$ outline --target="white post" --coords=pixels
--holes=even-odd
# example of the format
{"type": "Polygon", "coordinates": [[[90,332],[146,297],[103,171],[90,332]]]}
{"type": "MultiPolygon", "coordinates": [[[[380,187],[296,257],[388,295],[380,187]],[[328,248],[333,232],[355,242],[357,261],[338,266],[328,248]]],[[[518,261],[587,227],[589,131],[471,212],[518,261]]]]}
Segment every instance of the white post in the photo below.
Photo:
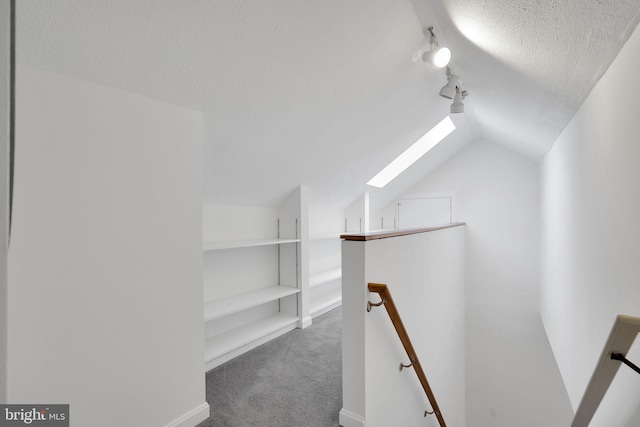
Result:
{"type": "Polygon", "coordinates": [[[280,222],[280,238],[297,238],[301,241],[295,246],[285,247],[280,248],[282,255],[280,259],[281,281],[291,286],[296,286],[302,290],[298,293],[296,305],[292,306],[281,300],[281,308],[291,313],[299,316],[298,328],[305,328],[311,325],[309,287],[309,256],[308,243],[309,237],[308,214],[308,188],[305,184],[297,187],[279,208],[278,215],[280,222]]]}
{"type": "Polygon", "coordinates": [[[0,213],[0,402],[7,402],[7,313],[8,309],[7,290],[7,264],[9,235],[10,197],[9,183],[10,165],[11,124],[12,104],[12,78],[13,68],[11,55],[13,39],[13,11],[15,6],[13,1],[2,1],[0,5],[0,153],[0,213]]]}
{"type": "Polygon", "coordinates": [[[365,423],[365,352],[365,316],[364,306],[367,296],[365,273],[366,266],[365,257],[365,246],[364,242],[342,241],[342,285],[343,322],[342,339],[343,389],[343,407],[339,415],[339,424],[344,427],[364,427],[365,423]]]}

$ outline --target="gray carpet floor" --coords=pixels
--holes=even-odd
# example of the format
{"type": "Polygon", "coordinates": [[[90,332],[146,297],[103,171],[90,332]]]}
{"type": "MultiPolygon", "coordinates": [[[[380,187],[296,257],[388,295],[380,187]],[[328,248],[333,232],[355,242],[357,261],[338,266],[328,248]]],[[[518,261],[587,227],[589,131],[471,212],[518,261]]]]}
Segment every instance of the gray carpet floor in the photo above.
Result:
{"type": "Polygon", "coordinates": [[[211,417],[197,427],[329,427],[338,426],[338,414],[342,406],[341,325],[342,317],[340,307],[314,319],[311,326],[303,330],[297,329],[256,348],[208,372],[206,376],[207,400],[211,409],[211,417]]]}

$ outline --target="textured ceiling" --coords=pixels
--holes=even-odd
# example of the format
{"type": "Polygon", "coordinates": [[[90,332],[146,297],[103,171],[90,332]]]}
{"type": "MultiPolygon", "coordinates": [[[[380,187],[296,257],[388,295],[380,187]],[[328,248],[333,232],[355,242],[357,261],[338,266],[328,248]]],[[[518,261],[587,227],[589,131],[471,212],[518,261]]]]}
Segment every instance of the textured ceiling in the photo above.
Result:
{"type": "Polygon", "coordinates": [[[273,205],[298,183],[309,184],[316,201],[344,206],[368,189],[364,183],[447,114],[450,101],[436,95],[445,81],[445,73],[415,59],[426,45],[424,27],[435,24],[441,42],[452,47],[454,71],[461,75],[470,94],[465,115],[457,119],[460,129],[385,190],[372,191],[373,200],[390,200],[474,138],[490,139],[537,161],[543,156],[638,23],[640,4],[637,0],[582,1],[522,0],[277,0],[266,2],[259,0],[19,0],[17,63],[90,81],[204,111],[206,124],[204,202],[273,205]]]}
{"type": "Polygon", "coordinates": [[[446,0],[438,1],[414,0],[417,12],[424,23],[435,18],[440,24],[454,53],[454,67],[468,85],[479,133],[487,139],[498,142],[535,160],[539,160],[547,151],[617,54],[640,20],[640,2],[636,0],[446,0]]]}

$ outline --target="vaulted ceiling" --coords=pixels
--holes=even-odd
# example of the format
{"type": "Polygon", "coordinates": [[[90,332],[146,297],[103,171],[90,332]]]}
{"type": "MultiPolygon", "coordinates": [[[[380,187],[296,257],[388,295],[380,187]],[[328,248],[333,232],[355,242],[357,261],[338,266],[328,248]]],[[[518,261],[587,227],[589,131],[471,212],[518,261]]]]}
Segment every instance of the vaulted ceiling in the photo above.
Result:
{"type": "Polygon", "coordinates": [[[502,145],[535,161],[542,158],[640,21],[640,3],[636,0],[472,0],[219,0],[82,0],[19,0],[17,8],[17,64],[87,80],[205,112],[204,203],[274,205],[297,184],[309,184],[315,202],[344,206],[367,190],[379,201],[389,201],[473,139],[483,138],[502,145]],[[434,25],[440,42],[453,49],[452,70],[460,75],[469,94],[465,113],[454,116],[458,130],[385,189],[375,190],[364,185],[373,175],[448,114],[450,101],[437,95],[446,78],[445,73],[419,60],[420,53],[429,47],[424,28],[434,25]]]}

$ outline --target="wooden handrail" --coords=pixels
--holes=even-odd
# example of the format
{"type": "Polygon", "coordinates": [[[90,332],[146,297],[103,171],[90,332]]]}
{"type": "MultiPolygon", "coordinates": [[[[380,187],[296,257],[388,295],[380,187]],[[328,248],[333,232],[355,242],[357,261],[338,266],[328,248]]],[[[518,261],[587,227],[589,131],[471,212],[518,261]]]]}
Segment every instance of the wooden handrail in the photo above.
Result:
{"type": "Polygon", "coordinates": [[[602,352],[598,362],[579,405],[571,425],[573,427],[585,427],[589,425],[596,411],[614,378],[623,360],[630,349],[636,337],[640,332],[640,317],[631,316],[619,314],[616,318],[602,352]]]}
{"type": "Polygon", "coordinates": [[[458,222],[452,223],[435,226],[424,228],[415,228],[401,229],[390,231],[372,231],[364,233],[351,233],[341,234],[339,238],[350,241],[366,241],[397,237],[421,233],[437,231],[450,228],[466,225],[465,223],[458,222]]]}
{"type": "MultiPolygon", "coordinates": [[[[369,283],[368,288],[370,292],[374,292],[379,294],[381,298],[381,303],[374,304],[369,303],[367,307],[368,312],[372,306],[384,305],[411,363],[409,366],[413,366],[415,371],[424,390],[431,406],[441,427],[447,427],[443,417],[419,360],[393,300],[386,284],[369,283]]],[[[425,410],[425,417],[427,412],[425,410]]]]}

